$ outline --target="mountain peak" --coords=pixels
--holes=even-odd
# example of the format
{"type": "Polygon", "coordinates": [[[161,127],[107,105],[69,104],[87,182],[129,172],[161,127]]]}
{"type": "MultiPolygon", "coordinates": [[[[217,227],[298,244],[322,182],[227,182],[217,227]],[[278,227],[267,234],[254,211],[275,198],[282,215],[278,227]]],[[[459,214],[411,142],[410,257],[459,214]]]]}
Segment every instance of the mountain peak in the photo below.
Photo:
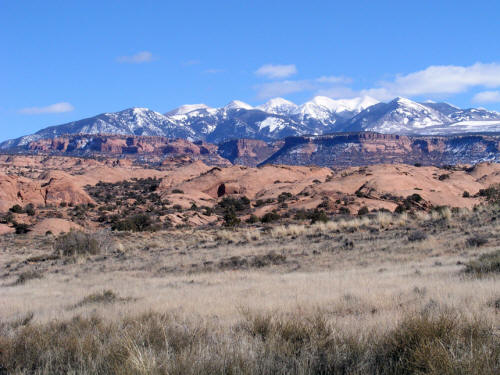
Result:
{"type": "Polygon", "coordinates": [[[297,105],[292,102],[282,98],[278,97],[271,99],[265,103],[257,107],[256,108],[268,113],[279,114],[289,114],[297,108],[297,105]]]}
{"type": "Polygon", "coordinates": [[[200,103],[201,104],[189,104],[183,105],[173,110],[166,113],[166,115],[170,116],[177,115],[185,115],[191,112],[202,110],[208,110],[213,109],[208,106],[204,104],[200,103]]]}
{"type": "Polygon", "coordinates": [[[225,106],[224,105],[224,109],[228,110],[239,109],[244,109],[249,110],[254,108],[250,105],[244,102],[237,100],[233,100],[225,106]]]}

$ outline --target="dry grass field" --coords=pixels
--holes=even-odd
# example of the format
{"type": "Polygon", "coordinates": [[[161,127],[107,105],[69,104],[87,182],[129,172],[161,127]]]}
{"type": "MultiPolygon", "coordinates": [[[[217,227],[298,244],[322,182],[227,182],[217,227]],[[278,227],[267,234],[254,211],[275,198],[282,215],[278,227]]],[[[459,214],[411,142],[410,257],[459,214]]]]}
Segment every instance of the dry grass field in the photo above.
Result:
{"type": "Polygon", "coordinates": [[[324,223],[257,226],[248,225],[233,229],[207,228],[186,228],[149,233],[114,232],[72,233],[59,236],[8,235],[0,238],[0,374],[108,373],[129,374],[500,374],[500,213],[498,206],[488,205],[473,210],[444,208],[427,213],[395,214],[381,212],[360,217],[348,217],[324,223]]]}

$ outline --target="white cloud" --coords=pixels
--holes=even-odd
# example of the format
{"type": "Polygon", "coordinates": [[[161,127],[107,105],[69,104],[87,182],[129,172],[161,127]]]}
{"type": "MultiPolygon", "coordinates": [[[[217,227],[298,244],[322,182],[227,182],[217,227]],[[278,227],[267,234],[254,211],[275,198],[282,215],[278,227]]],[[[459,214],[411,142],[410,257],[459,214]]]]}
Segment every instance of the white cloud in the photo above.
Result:
{"type": "Polygon", "coordinates": [[[473,98],[473,102],[480,103],[486,103],[490,102],[491,103],[496,102],[500,102],[500,91],[484,91],[476,94],[473,98]]]}
{"type": "Polygon", "coordinates": [[[256,75],[266,77],[271,79],[284,78],[288,77],[297,73],[297,69],[294,64],[286,65],[279,65],[267,64],[260,67],[255,73],[256,75]]]}
{"type": "Polygon", "coordinates": [[[451,65],[431,66],[423,70],[405,75],[397,75],[393,81],[383,81],[378,83],[377,87],[361,91],[363,94],[372,96],[382,100],[399,96],[440,95],[445,95],[463,93],[473,87],[488,87],[486,88],[500,87],[500,64],[494,63],[485,64],[483,63],[477,63],[470,66],[457,66],[451,65]]]}
{"type": "Polygon", "coordinates": [[[208,74],[216,74],[225,72],[225,70],[224,69],[220,69],[212,68],[210,69],[206,69],[204,72],[208,74]]]}
{"type": "Polygon", "coordinates": [[[23,114],[28,114],[32,115],[37,114],[42,114],[61,113],[70,112],[74,110],[74,106],[67,102],[56,103],[48,106],[42,107],[36,107],[22,108],[19,112],[23,114]]]}
{"type": "MultiPolygon", "coordinates": [[[[265,99],[299,92],[332,89],[331,85],[335,84],[336,89],[341,84],[351,83],[351,79],[346,77],[338,76],[323,76],[315,79],[299,80],[289,80],[266,83],[254,86],[257,91],[257,97],[260,99],[265,99]]],[[[344,87],[343,87],[343,89],[349,89],[344,87]]]]}
{"type": "Polygon", "coordinates": [[[130,56],[121,56],[116,59],[120,63],[129,63],[136,64],[145,63],[153,61],[153,56],[151,52],[147,51],[142,51],[130,56]]]}
{"type": "Polygon", "coordinates": [[[183,62],[182,66],[192,66],[201,64],[201,61],[196,59],[191,59],[193,60],[190,60],[183,62]]]}

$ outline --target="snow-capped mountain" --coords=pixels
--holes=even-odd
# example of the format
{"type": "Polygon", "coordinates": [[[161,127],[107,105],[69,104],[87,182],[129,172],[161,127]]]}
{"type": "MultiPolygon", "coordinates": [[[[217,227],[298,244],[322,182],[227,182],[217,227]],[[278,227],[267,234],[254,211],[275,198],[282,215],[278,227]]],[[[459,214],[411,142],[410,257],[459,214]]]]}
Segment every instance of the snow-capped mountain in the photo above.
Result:
{"type": "Polygon", "coordinates": [[[52,126],[45,128],[34,134],[5,142],[0,145],[0,148],[18,147],[23,146],[35,140],[51,138],[67,134],[109,134],[132,135],[157,136],[165,136],[175,138],[184,138],[189,139],[197,137],[195,132],[191,129],[173,121],[160,113],[144,108],[130,108],[125,110],[113,113],[104,113],[93,117],[56,126],[52,126]]]}
{"type": "Polygon", "coordinates": [[[353,131],[373,131],[383,133],[415,133],[420,129],[432,126],[451,123],[451,119],[442,113],[430,107],[404,98],[398,97],[390,102],[377,104],[366,109],[355,116],[344,125],[344,130],[353,131]]]}
{"type": "Polygon", "coordinates": [[[274,98],[261,105],[255,108],[268,113],[282,115],[289,115],[295,113],[298,107],[295,103],[289,101],[282,98],[274,98]]]}
{"type": "Polygon", "coordinates": [[[419,103],[403,98],[397,98],[387,103],[380,103],[370,97],[336,100],[321,96],[316,96],[308,102],[298,105],[281,98],[275,98],[257,107],[235,100],[220,108],[213,108],[203,104],[195,104],[185,105],[163,114],[144,108],[132,108],[113,113],[106,113],[82,120],[43,129],[36,133],[0,144],[0,149],[25,146],[32,141],[68,134],[112,134],[162,136],[218,143],[233,139],[246,138],[270,141],[290,136],[317,135],[342,131],[350,132],[365,131],[398,134],[452,134],[470,132],[500,132],[500,113],[483,109],[461,109],[450,104],[429,102],[419,103]]]}

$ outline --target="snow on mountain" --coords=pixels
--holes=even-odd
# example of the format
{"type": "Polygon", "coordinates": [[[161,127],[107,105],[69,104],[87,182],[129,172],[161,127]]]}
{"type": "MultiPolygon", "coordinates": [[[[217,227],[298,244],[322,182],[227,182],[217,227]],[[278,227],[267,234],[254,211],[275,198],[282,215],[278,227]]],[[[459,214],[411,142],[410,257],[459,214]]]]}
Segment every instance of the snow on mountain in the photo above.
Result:
{"type": "Polygon", "coordinates": [[[272,117],[267,117],[266,119],[262,121],[257,123],[259,127],[259,130],[263,130],[264,128],[268,128],[268,131],[271,133],[277,130],[281,130],[285,128],[287,124],[286,125],[286,121],[280,118],[272,117]]]}
{"type": "Polygon", "coordinates": [[[250,110],[254,108],[250,105],[241,101],[237,100],[233,100],[225,106],[222,108],[227,111],[232,110],[240,110],[238,109],[250,110]]]}
{"type": "Polygon", "coordinates": [[[52,138],[67,134],[110,134],[133,135],[156,136],[165,136],[173,138],[183,138],[192,139],[195,135],[193,130],[169,120],[166,116],[146,108],[130,108],[119,112],[111,113],[104,113],[93,117],[56,126],[47,127],[32,135],[22,137],[12,141],[8,144],[2,144],[2,148],[17,146],[23,146],[32,141],[47,138],[52,138]]]}
{"type": "Polygon", "coordinates": [[[292,102],[281,98],[274,98],[261,105],[256,107],[256,108],[268,113],[277,114],[288,115],[292,113],[297,110],[298,106],[292,102]]]}
{"type": "Polygon", "coordinates": [[[171,111],[165,114],[166,116],[170,116],[187,115],[194,112],[198,113],[201,111],[211,112],[212,111],[216,111],[216,109],[206,106],[208,105],[202,104],[186,104],[171,111]]]}
{"type": "Polygon", "coordinates": [[[43,129],[36,133],[0,144],[0,149],[7,149],[18,146],[23,146],[32,141],[44,138],[51,138],[67,134],[109,134],[162,136],[206,141],[216,143],[239,138],[249,138],[269,141],[289,136],[316,135],[342,131],[373,131],[383,133],[406,134],[453,134],[471,132],[500,131],[500,113],[479,108],[461,109],[449,104],[429,102],[419,103],[403,98],[397,98],[387,103],[380,103],[369,97],[336,100],[323,96],[317,96],[302,105],[297,105],[282,98],[275,98],[257,107],[235,100],[220,108],[211,108],[204,104],[194,104],[184,105],[169,112],[164,115],[146,108],[132,108],[112,113],[105,113],[89,118],[43,129]]]}
{"type": "Polygon", "coordinates": [[[370,107],[361,112],[345,124],[344,130],[349,131],[373,131],[383,133],[418,133],[420,129],[441,124],[447,124],[452,122],[447,116],[436,110],[430,107],[404,98],[399,97],[388,103],[380,103],[370,107]]]}

